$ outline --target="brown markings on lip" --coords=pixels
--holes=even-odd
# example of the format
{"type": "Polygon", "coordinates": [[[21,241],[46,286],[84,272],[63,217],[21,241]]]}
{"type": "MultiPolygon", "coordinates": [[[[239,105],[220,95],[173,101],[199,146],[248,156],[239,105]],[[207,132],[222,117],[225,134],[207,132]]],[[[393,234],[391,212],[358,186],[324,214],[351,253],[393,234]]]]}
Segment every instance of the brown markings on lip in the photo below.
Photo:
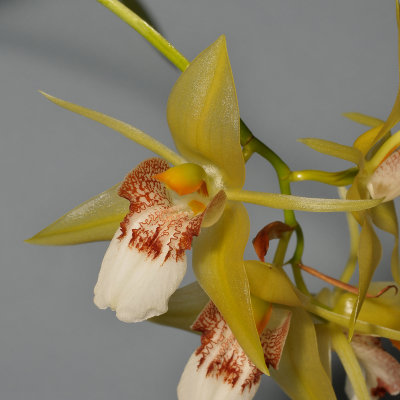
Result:
{"type": "Polygon", "coordinates": [[[247,356],[241,348],[230,329],[214,304],[210,301],[192,326],[192,329],[202,332],[200,347],[196,350],[195,354],[199,357],[198,364],[198,369],[202,367],[206,369],[206,376],[211,378],[222,379],[227,384],[234,388],[242,376],[245,366],[250,367],[250,371],[241,386],[242,393],[247,389],[251,389],[253,385],[258,383],[262,374],[254,364],[249,360],[247,356]],[[213,354],[215,349],[218,349],[217,354],[213,354]]]}
{"type": "Polygon", "coordinates": [[[126,176],[119,190],[119,195],[130,201],[130,210],[120,225],[121,233],[119,239],[124,238],[129,232],[129,226],[132,222],[132,218],[137,219],[139,227],[131,229],[131,238],[128,246],[135,248],[153,260],[162,255],[164,246],[168,246],[168,251],[165,253],[163,263],[169,259],[182,260],[186,250],[190,250],[193,237],[199,235],[203,214],[193,217],[185,211],[178,211],[172,203],[164,185],[152,176],[163,172],[170,168],[167,162],[158,158],[152,158],[141,163],[126,176]],[[140,214],[149,209],[153,209],[141,219],[140,214]]]}
{"type": "Polygon", "coordinates": [[[261,343],[264,351],[265,360],[268,367],[271,366],[277,370],[283,349],[289,329],[290,325],[290,314],[283,323],[283,324],[275,329],[270,329],[266,328],[260,336],[261,343]]]}

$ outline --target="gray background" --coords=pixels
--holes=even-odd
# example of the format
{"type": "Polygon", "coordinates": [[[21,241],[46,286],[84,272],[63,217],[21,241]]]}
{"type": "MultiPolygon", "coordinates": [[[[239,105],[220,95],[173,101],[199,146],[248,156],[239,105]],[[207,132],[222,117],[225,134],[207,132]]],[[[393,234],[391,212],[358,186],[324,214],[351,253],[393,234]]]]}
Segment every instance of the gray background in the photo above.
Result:
{"type": "MultiPolygon", "coordinates": [[[[76,205],[117,182],[133,167],[151,154],[113,131],[54,106],[37,93],[38,89],[109,114],[133,124],[172,146],[165,118],[165,103],[178,72],[166,62],[137,34],[94,0],[0,0],[0,106],[1,136],[0,159],[1,188],[0,369],[0,398],[7,400],[175,399],[176,386],[186,361],[199,342],[198,337],[170,328],[144,323],[129,325],[118,321],[110,311],[100,311],[92,304],[92,292],[107,243],[51,248],[30,246],[22,242],[76,205]]],[[[147,0],[146,4],[167,36],[190,60],[222,33],[226,34],[242,117],[256,134],[264,140],[296,169],[321,167],[330,170],[346,168],[345,164],[316,153],[295,141],[298,137],[317,136],[350,144],[364,129],[340,116],[343,111],[361,111],[384,119],[391,109],[397,88],[396,26],[394,1],[360,0],[247,0],[147,0]]],[[[329,215],[297,213],[306,233],[306,249],[304,262],[337,277],[346,259],[348,239],[344,214],[329,215]]],[[[248,164],[247,188],[276,192],[278,188],[273,170],[256,156],[248,164]]],[[[249,206],[252,220],[252,236],[266,223],[281,218],[281,212],[249,206]]],[[[319,184],[304,183],[292,186],[296,194],[336,197],[335,189],[319,184]]],[[[255,399],[282,399],[287,398],[270,379],[265,379],[255,399]]],[[[376,276],[389,281],[389,257],[386,253],[376,276]]],[[[344,374],[338,367],[333,378],[339,386],[343,384],[344,374]]],[[[316,291],[322,284],[310,277],[310,287],[316,291]]],[[[392,242],[390,238],[383,236],[387,251],[392,242]]],[[[245,257],[255,258],[250,246],[245,257]]],[[[193,279],[189,271],[185,283],[193,279]]]]}

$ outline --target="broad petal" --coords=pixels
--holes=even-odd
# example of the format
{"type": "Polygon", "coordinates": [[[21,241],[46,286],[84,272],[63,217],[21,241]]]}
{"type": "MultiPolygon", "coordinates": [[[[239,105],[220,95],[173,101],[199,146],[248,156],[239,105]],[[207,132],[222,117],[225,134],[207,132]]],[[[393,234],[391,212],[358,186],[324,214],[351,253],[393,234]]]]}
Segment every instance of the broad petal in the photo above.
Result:
{"type": "Polygon", "coordinates": [[[209,302],[192,326],[192,329],[202,332],[201,345],[191,356],[185,368],[178,386],[178,400],[251,400],[258,388],[262,373],[257,368],[249,359],[240,346],[228,325],[213,303],[209,302]]]}
{"type": "Polygon", "coordinates": [[[250,288],[252,294],[268,302],[297,307],[302,305],[295,291],[292,283],[283,270],[271,264],[263,263],[259,261],[251,260],[249,261],[245,261],[245,266],[250,288]]]}
{"type": "Polygon", "coordinates": [[[367,185],[368,190],[372,198],[384,198],[385,201],[390,201],[400,195],[400,149],[394,152],[384,161],[378,166],[372,175],[367,185]]]}
{"type": "Polygon", "coordinates": [[[377,398],[382,396],[387,393],[391,395],[396,395],[400,393],[400,363],[382,348],[379,338],[375,338],[370,336],[366,336],[356,335],[351,343],[354,351],[365,371],[367,383],[372,398],[377,398]]]}
{"type": "Polygon", "coordinates": [[[249,287],[243,260],[243,255],[249,233],[249,219],[245,208],[242,204],[228,202],[221,218],[216,224],[209,228],[205,229],[201,236],[194,242],[193,257],[193,267],[197,280],[210,298],[218,308],[233,332],[239,343],[249,357],[263,373],[268,373],[254,319],[249,287]]]}
{"type": "Polygon", "coordinates": [[[244,161],[240,144],[240,119],[235,87],[227,51],[225,37],[221,36],[218,40],[200,54],[181,75],[172,89],[167,106],[167,119],[177,148],[182,155],[190,161],[199,163],[205,166],[210,165],[218,168],[228,186],[235,188],[240,188],[244,185],[245,173],[244,161]]]}
{"type": "Polygon", "coordinates": [[[120,183],[86,201],[73,209],[35,235],[31,238],[26,240],[27,243],[38,245],[70,245],[95,241],[111,240],[119,224],[128,211],[129,203],[118,195],[120,183]]]}

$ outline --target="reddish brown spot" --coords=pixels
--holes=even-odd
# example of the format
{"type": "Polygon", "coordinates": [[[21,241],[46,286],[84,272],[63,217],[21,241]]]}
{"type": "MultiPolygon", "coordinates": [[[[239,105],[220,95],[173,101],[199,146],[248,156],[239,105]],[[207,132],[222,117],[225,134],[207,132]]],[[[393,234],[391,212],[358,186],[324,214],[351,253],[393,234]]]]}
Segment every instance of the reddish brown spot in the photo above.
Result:
{"type": "Polygon", "coordinates": [[[388,392],[386,388],[384,386],[384,382],[382,382],[378,377],[377,382],[378,380],[378,386],[374,388],[371,389],[371,395],[375,397],[379,397],[380,398],[385,396],[388,392]]]}
{"type": "Polygon", "coordinates": [[[269,244],[270,240],[274,239],[278,239],[282,237],[282,235],[286,232],[292,231],[294,228],[282,222],[278,221],[274,221],[266,226],[260,230],[252,242],[256,253],[260,260],[263,262],[265,261],[265,256],[269,248],[269,244]]]}

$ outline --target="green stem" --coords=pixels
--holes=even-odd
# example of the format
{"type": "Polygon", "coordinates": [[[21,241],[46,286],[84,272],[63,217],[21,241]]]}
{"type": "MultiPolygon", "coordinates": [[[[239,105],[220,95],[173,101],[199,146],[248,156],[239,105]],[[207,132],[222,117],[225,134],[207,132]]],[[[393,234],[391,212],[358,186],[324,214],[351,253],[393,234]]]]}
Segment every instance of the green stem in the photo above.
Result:
{"type": "MultiPolygon", "coordinates": [[[[244,122],[241,120],[241,143],[243,147],[243,153],[246,161],[254,152],[258,154],[267,160],[272,165],[276,172],[278,179],[281,193],[291,195],[290,181],[289,179],[291,171],[287,164],[271,149],[254,136],[244,122]]],[[[304,293],[309,294],[300,269],[296,266],[301,260],[304,247],[304,238],[301,227],[298,224],[293,210],[284,210],[284,219],[286,224],[295,228],[297,242],[295,252],[291,261],[294,278],[297,286],[304,293]]],[[[291,235],[291,232],[287,232],[280,241],[274,259],[274,264],[279,265],[283,265],[286,252],[291,235]]]]}
{"type": "Polygon", "coordinates": [[[150,25],[127,7],[117,0],[98,0],[98,1],[134,29],[180,70],[183,71],[188,67],[189,61],[170,43],[158,32],[150,25]]]}

